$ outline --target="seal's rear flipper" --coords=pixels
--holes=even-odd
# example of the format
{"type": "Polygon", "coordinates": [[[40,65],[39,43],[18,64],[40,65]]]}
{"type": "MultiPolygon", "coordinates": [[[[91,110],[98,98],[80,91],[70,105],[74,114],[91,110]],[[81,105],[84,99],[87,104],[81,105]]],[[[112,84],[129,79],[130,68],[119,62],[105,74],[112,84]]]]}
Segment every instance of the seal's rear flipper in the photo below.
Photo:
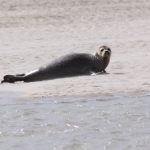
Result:
{"type": "Polygon", "coordinates": [[[16,74],[16,76],[25,76],[25,73],[21,74],[16,74]]]}
{"type": "Polygon", "coordinates": [[[15,76],[13,75],[5,75],[2,82],[1,83],[7,82],[12,83],[16,82],[15,81],[15,76]]]}
{"type": "Polygon", "coordinates": [[[2,83],[6,82],[11,83],[13,83],[17,81],[23,81],[24,78],[20,76],[9,75],[5,75],[2,81],[0,82],[2,83]]]}

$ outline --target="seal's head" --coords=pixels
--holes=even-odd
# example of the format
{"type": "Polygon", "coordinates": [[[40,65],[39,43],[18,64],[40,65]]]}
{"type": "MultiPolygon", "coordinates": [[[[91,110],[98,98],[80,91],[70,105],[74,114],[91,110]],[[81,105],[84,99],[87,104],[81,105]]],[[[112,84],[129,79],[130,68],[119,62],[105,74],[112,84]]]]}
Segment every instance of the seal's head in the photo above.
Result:
{"type": "Polygon", "coordinates": [[[111,49],[107,46],[100,46],[96,52],[95,55],[98,59],[102,60],[103,66],[103,70],[105,70],[105,69],[108,65],[110,60],[111,54],[111,49]]]}
{"type": "Polygon", "coordinates": [[[100,46],[97,51],[96,50],[95,56],[99,58],[106,58],[106,57],[110,59],[111,53],[111,49],[107,46],[100,46]]]}

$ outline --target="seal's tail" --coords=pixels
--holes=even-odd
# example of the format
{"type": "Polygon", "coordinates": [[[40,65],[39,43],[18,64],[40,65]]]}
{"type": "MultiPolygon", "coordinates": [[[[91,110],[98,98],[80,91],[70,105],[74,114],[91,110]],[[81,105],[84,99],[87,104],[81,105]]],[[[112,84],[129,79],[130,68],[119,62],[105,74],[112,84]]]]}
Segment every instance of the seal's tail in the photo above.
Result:
{"type": "Polygon", "coordinates": [[[23,81],[24,79],[24,77],[22,76],[9,75],[5,75],[2,81],[0,82],[2,83],[6,82],[11,83],[13,83],[17,81],[23,81]]]}

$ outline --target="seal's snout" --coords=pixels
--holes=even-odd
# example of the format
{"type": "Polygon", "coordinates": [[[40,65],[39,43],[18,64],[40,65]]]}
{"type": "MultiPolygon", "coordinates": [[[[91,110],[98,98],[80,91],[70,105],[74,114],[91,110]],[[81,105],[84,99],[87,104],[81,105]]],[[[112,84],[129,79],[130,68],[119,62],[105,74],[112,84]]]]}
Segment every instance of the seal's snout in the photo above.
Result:
{"type": "Polygon", "coordinates": [[[110,56],[111,52],[109,50],[105,50],[104,56],[105,55],[110,56]]]}

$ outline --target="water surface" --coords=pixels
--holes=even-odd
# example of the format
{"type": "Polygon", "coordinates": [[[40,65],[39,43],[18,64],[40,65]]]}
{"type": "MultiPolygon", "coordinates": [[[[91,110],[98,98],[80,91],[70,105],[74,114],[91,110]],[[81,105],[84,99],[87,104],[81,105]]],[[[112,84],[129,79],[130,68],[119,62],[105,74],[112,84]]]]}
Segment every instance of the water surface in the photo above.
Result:
{"type": "Polygon", "coordinates": [[[75,150],[108,149],[112,150],[118,149],[133,150],[150,149],[150,128],[149,130],[150,122],[150,108],[149,110],[150,102],[150,96],[140,97],[132,97],[126,96],[122,94],[116,96],[76,97],[56,97],[46,98],[22,99],[2,98],[1,96],[0,103],[0,148],[9,150],[13,149],[18,150],[30,150],[34,149],[43,150],[41,149],[50,150],[48,149],[57,150],[68,150],[72,149],[75,150]]]}

